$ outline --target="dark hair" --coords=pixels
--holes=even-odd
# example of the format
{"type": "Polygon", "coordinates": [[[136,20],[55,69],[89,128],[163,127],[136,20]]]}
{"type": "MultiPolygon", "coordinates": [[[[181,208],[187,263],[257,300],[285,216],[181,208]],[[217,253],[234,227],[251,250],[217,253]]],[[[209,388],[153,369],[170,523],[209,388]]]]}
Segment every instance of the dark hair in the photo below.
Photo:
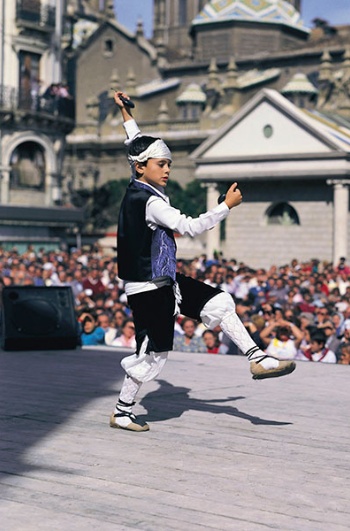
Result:
{"type": "MultiPolygon", "coordinates": [[[[141,136],[136,138],[131,144],[128,151],[128,155],[135,156],[137,156],[147,149],[154,142],[160,138],[158,138],[154,137],[145,135],[146,136],[141,136]]],[[[141,177],[141,174],[135,170],[136,179],[137,178],[141,177]]],[[[144,167],[147,163],[147,161],[143,163],[144,167]]]]}
{"type": "Polygon", "coordinates": [[[316,331],[310,334],[311,341],[316,341],[316,342],[325,344],[327,340],[327,338],[325,334],[322,330],[318,329],[318,331],[316,331]]]}
{"type": "Polygon", "coordinates": [[[153,143],[157,140],[159,140],[160,139],[155,137],[144,135],[137,137],[130,145],[128,150],[128,154],[132,156],[137,156],[144,151],[153,143]]]}
{"type": "Polygon", "coordinates": [[[289,327],[285,326],[279,326],[281,327],[277,327],[276,334],[277,339],[283,335],[285,335],[290,336],[291,332],[289,327]]]}
{"type": "Polygon", "coordinates": [[[206,329],[202,334],[202,338],[206,337],[204,336],[210,334],[214,337],[215,341],[215,346],[218,347],[220,346],[220,342],[218,334],[216,331],[210,329],[206,329]]]}
{"type": "Polygon", "coordinates": [[[94,314],[90,313],[83,318],[82,324],[84,327],[86,323],[89,322],[96,324],[96,316],[94,314]]]}
{"type": "Polygon", "coordinates": [[[132,323],[134,326],[134,320],[131,318],[129,317],[125,319],[124,320],[121,327],[122,329],[130,323],[132,323]]]}

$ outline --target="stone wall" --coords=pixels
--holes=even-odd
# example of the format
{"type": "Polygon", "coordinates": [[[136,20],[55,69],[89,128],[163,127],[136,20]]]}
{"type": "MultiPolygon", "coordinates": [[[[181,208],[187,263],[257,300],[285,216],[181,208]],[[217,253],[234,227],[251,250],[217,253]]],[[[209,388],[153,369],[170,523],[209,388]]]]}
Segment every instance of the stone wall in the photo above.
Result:
{"type": "Polygon", "coordinates": [[[223,247],[225,257],[243,261],[254,268],[261,267],[267,268],[273,264],[279,265],[290,262],[294,258],[306,261],[315,258],[332,262],[333,205],[331,201],[333,192],[331,187],[317,181],[306,183],[299,183],[303,190],[298,199],[295,184],[291,183],[276,185],[269,183],[260,186],[255,191],[253,184],[247,186],[241,185],[244,198],[243,203],[238,207],[234,209],[226,221],[226,240],[223,247]],[[299,217],[300,225],[268,225],[266,217],[266,211],[272,204],[287,201],[296,211],[299,217]]]}

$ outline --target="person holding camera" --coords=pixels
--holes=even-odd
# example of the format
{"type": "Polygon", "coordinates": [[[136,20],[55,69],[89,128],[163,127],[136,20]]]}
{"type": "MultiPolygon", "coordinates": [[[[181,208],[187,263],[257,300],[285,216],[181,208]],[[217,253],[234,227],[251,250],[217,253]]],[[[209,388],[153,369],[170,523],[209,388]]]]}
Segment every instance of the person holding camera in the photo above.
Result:
{"type": "Polygon", "coordinates": [[[265,349],[266,354],[267,354],[281,360],[292,360],[297,358],[298,348],[303,338],[303,333],[301,329],[289,321],[280,318],[278,321],[274,320],[268,326],[264,328],[260,334],[261,340],[267,345],[265,349]]]}
{"type": "Polygon", "coordinates": [[[104,338],[105,332],[103,328],[99,326],[95,316],[91,313],[84,312],[80,316],[78,320],[81,325],[81,333],[80,337],[82,346],[96,346],[105,344],[104,338]]]}

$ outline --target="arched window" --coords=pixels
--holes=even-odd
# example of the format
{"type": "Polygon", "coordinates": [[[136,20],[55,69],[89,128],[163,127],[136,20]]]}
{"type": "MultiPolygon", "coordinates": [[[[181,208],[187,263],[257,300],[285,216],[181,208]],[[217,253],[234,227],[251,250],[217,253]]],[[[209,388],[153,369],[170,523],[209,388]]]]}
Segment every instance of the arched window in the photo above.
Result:
{"type": "Polygon", "coordinates": [[[43,148],[35,142],[30,141],[20,144],[13,152],[10,161],[11,170],[10,185],[10,189],[27,189],[44,190],[45,180],[45,156],[43,148]]]}
{"type": "Polygon", "coordinates": [[[112,55],[114,51],[114,41],[111,39],[106,39],[104,42],[104,54],[107,55],[112,55]]]}
{"type": "Polygon", "coordinates": [[[272,205],[268,208],[266,212],[267,225],[282,225],[286,226],[295,225],[300,225],[299,217],[296,211],[290,204],[283,202],[272,205]]]}

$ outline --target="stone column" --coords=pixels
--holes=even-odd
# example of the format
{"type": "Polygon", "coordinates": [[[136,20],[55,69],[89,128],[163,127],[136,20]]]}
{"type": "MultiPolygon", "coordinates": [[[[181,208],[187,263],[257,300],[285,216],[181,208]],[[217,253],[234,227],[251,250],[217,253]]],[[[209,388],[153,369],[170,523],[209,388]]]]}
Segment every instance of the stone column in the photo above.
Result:
{"type": "MultiPolygon", "coordinates": [[[[220,223],[207,232],[206,247],[206,252],[209,258],[213,256],[214,251],[220,251],[221,246],[220,243],[220,223]]],[[[217,206],[218,192],[215,184],[211,183],[206,184],[207,190],[207,211],[217,206]]]]}
{"type": "Polygon", "coordinates": [[[0,168],[1,179],[0,190],[0,200],[1,204],[5,205],[9,204],[10,198],[10,173],[11,169],[7,167],[4,167],[0,168]]]}
{"type": "Polygon", "coordinates": [[[326,183],[333,186],[333,233],[333,262],[336,266],[342,256],[347,257],[348,245],[348,227],[349,205],[349,188],[350,180],[328,180],[326,183]]]}
{"type": "Polygon", "coordinates": [[[57,174],[47,173],[45,181],[45,206],[53,206],[59,203],[62,198],[62,192],[60,184],[60,178],[57,174]]]}

